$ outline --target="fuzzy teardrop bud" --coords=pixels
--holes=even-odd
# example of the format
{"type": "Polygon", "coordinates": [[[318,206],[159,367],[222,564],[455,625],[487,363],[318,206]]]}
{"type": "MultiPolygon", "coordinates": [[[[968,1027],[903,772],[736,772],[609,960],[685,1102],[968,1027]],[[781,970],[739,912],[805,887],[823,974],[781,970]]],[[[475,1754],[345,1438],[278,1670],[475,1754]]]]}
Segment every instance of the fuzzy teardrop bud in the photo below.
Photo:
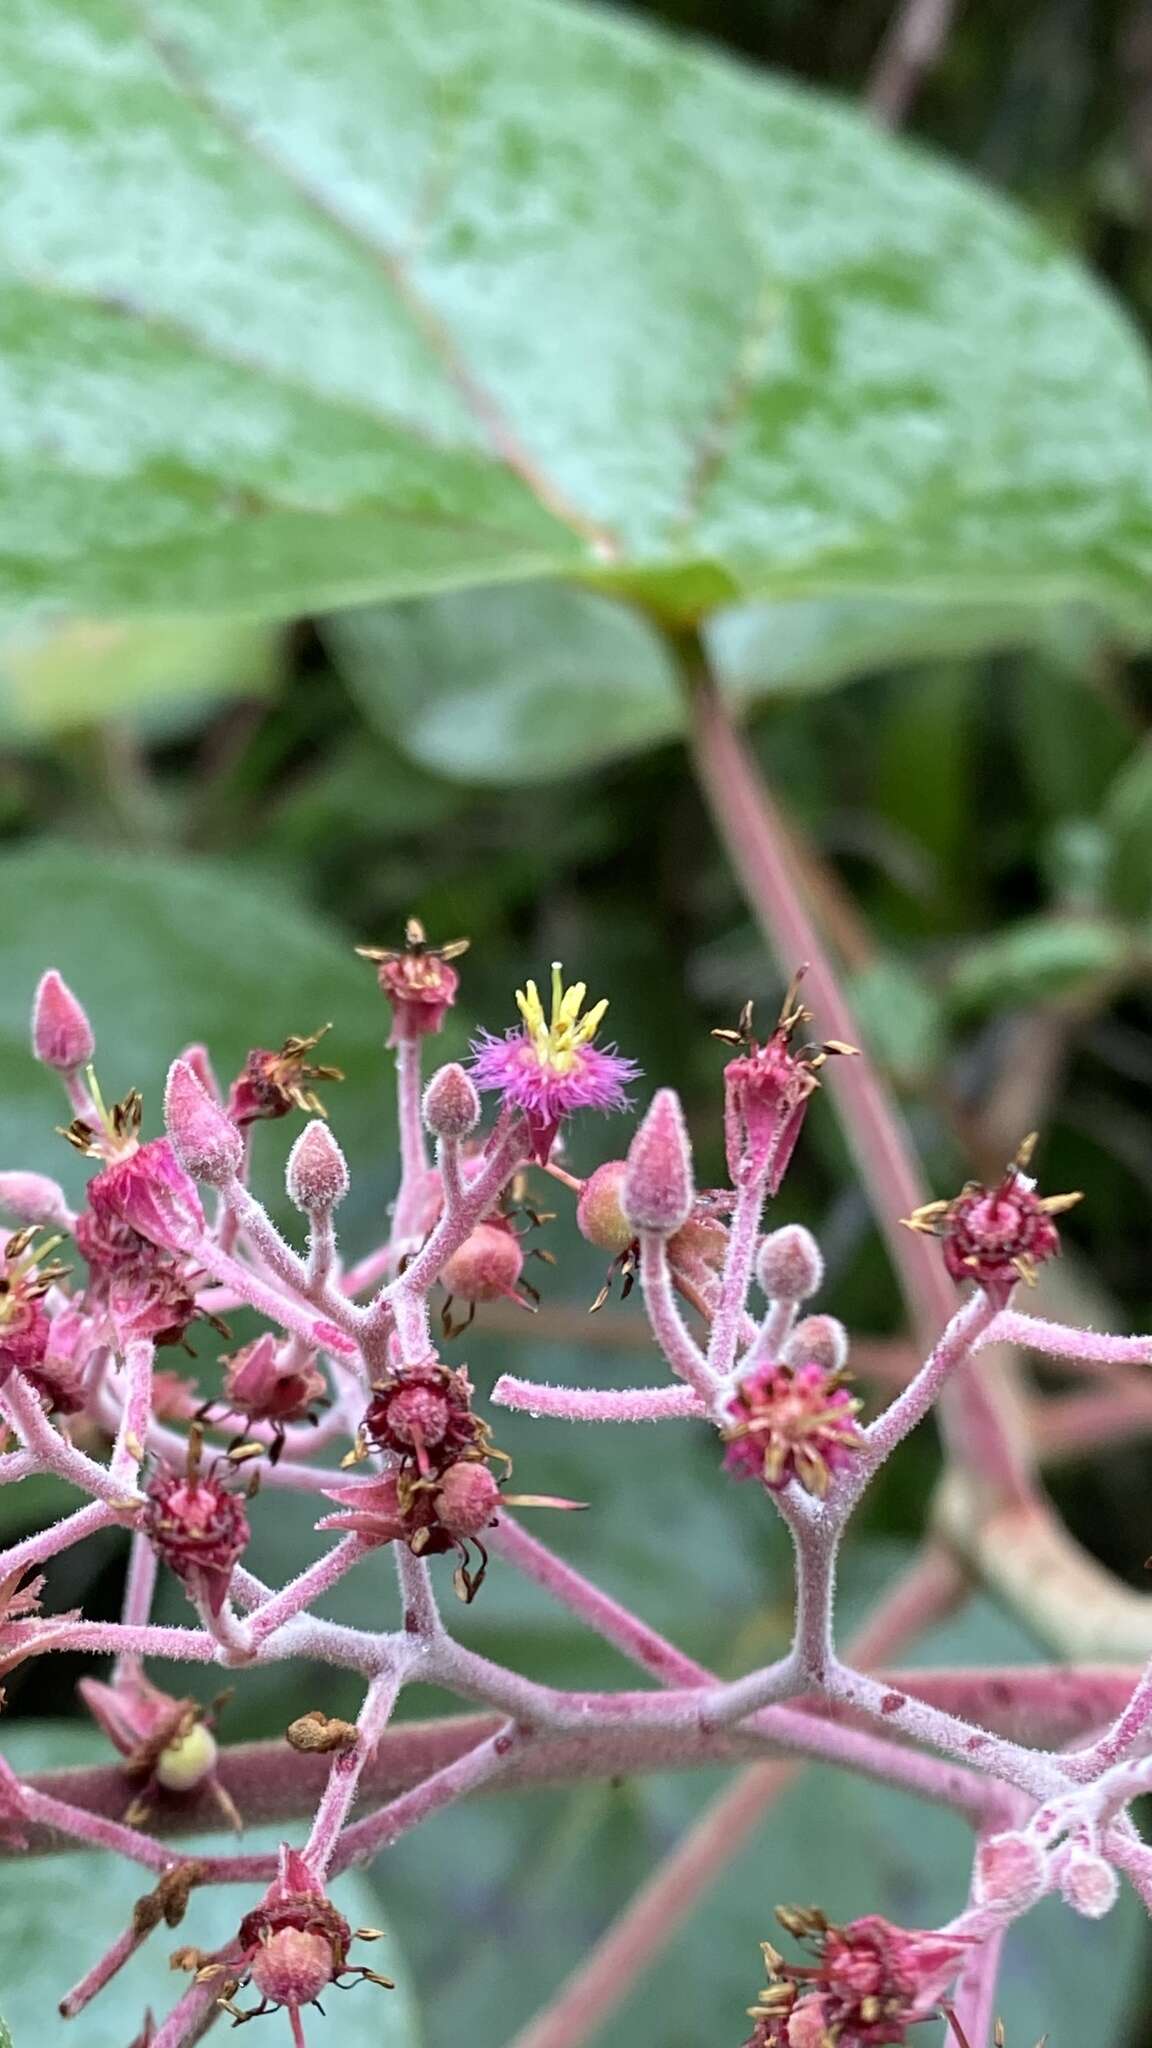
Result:
{"type": "Polygon", "coordinates": [[[180,1056],[191,1068],[207,1095],[215,1102],[223,1103],[223,1094],[207,1047],[197,1042],[185,1047],[180,1056]]]}
{"type": "Polygon", "coordinates": [[[771,1232],[762,1240],[757,1254],[756,1269],[758,1284],[767,1299],[797,1302],[806,1300],[818,1292],[823,1280],[824,1266],[821,1252],[812,1234],[803,1225],[791,1224],[771,1232]]]}
{"type": "Polygon", "coordinates": [[[32,1020],[33,1052],[38,1061],[62,1073],[71,1073],[91,1061],[95,1048],[94,1034],[86,1012],[57,971],[49,970],[42,977],[35,993],[32,1020]]]}
{"type": "Polygon", "coordinates": [[[183,1167],[195,1178],[218,1188],[235,1179],[243,1162],[244,1142],[234,1123],[209,1096],[189,1063],[179,1057],[171,1063],[166,1084],[164,1103],[165,1123],[172,1146],[183,1167]]]}
{"type": "Polygon", "coordinates": [[[1103,1857],[1085,1848],[1073,1847],[1063,1859],[1059,1869],[1059,1887],[1065,1902],[1078,1913],[1090,1919],[1101,1919],[1110,1911],[1118,1896],[1119,1882],[1115,1871],[1103,1857]]]}
{"type": "Polygon", "coordinates": [[[34,1172],[18,1171],[0,1173],[0,1214],[22,1225],[36,1225],[71,1230],[75,1220],[61,1186],[49,1177],[34,1172]]]}
{"type": "Polygon", "coordinates": [[[1047,1858],[1034,1839],[1022,1832],[1010,1830],[990,1837],[981,1846],[977,1855],[973,1892],[977,1905],[1001,1908],[1014,1917],[1030,1909],[1047,1889],[1047,1858]]]}
{"type": "Polygon", "coordinates": [[[430,1079],[423,1098],[423,1115],[426,1126],[434,1136],[450,1139],[460,1139],[470,1134],[476,1127],[480,1119],[481,1107],[479,1094],[471,1078],[459,1063],[448,1063],[440,1068],[430,1079]]]}
{"type": "Polygon", "coordinates": [[[654,1099],[629,1148],[622,1191],[622,1209],[634,1231],[650,1231],[669,1237],[682,1227],[691,1213],[695,1196],[691,1150],[679,1098],[672,1089],[660,1089],[654,1099]]]}
{"type": "Polygon", "coordinates": [[[327,1214],[343,1201],[349,1190],[350,1180],[347,1164],[341,1149],[326,1123],[318,1119],[309,1123],[294,1143],[287,1161],[286,1184],[289,1197],[296,1208],[306,1213],[327,1214]]]}
{"type": "Polygon", "coordinates": [[[803,1319],[796,1324],[785,1344],[782,1354],[784,1361],[793,1365],[811,1362],[818,1363],[830,1372],[841,1372],[847,1363],[849,1348],[848,1333],[843,1323],[833,1316],[818,1314],[803,1319]]]}
{"type": "Polygon", "coordinates": [[[628,1168],[626,1160],[610,1160],[595,1169],[585,1183],[578,1200],[576,1214],[577,1225],[583,1237],[599,1249],[617,1257],[626,1251],[636,1234],[623,1211],[622,1192],[628,1168]]]}

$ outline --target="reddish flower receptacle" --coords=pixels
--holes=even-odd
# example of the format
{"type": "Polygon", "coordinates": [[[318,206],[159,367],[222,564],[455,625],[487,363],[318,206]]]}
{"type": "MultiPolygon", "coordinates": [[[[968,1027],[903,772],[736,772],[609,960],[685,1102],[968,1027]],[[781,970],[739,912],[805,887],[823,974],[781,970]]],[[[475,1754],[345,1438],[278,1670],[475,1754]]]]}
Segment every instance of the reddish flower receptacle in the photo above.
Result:
{"type": "Polygon", "coordinates": [[[218,1615],[227,1596],[233,1570],[251,1534],[243,1501],[226,1483],[227,1477],[198,1469],[198,1441],[194,1438],[187,1469],[183,1474],[164,1467],[150,1481],[142,1525],[161,1558],[192,1592],[200,1586],[211,1611],[218,1615]]]}
{"type": "Polygon", "coordinates": [[[1024,1141],[995,1188],[969,1181],[955,1199],[923,1204],[905,1220],[908,1228],[941,1238],[946,1269],[958,1284],[972,1279],[995,1301],[1005,1302],[1019,1279],[1033,1285],[1038,1267],[1060,1253],[1060,1237],[1054,1218],[1080,1202],[1079,1192],[1050,1196],[1037,1195],[1035,1183],[1027,1173],[1036,1141],[1034,1133],[1024,1141]]]}
{"type": "Polygon", "coordinates": [[[845,1385],[842,1375],[813,1360],[794,1365],[774,1360],[746,1375],[728,1405],[726,1469],[743,1478],[759,1478],[768,1489],[780,1489],[794,1479],[807,1491],[822,1498],[835,1473],[850,1466],[862,1446],[863,1436],[856,1418],[861,1404],[845,1385]]]}

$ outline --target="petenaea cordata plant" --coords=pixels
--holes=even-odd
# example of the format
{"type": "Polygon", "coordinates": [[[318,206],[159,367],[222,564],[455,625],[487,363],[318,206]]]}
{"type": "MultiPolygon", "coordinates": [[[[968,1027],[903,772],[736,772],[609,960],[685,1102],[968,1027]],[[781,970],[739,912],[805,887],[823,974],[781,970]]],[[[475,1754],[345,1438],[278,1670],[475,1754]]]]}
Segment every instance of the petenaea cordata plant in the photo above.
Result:
{"type": "MultiPolygon", "coordinates": [[[[973,1828],[972,1886],[945,1926],[900,1928],[868,1909],[836,1926],[815,1906],[779,1909],[788,1954],[764,1942],[766,1984],[752,2008],[748,2048],[893,2048],[933,2018],[968,2048],[993,2039],[997,1963],[1005,1930],[1049,1892],[1089,1919],[1108,1913],[1124,1876],[1152,1907],[1152,1860],[1130,1808],[1152,1785],[1152,1677],[1058,1674],[1049,1748],[1018,1739],[1023,1717],[1044,1736],[1046,1673],[921,1673],[919,1686],[870,1672],[951,1597],[931,1554],[891,1593],[857,1658],[842,1652],[833,1619],[837,1556],[850,1517],[878,1470],[938,1401],[965,1388],[980,1348],[1002,1341],[1101,1365],[1149,1358],[1147,1340],[1097,1335],[1022,1315],[1012,1295],[1059,1251],[1059,1218],[1077,1196],[1038,1192],[1029,1137],[995,1183],[917,1207],[904,1221],[934,1238],[959,1301],[921,1366],[871,1419],[849,1377],[849,1335],[816,1301],[824,1268],[813,1236],[795,1223],[764,1227],[828,1059],[855,1060],[850,1044],[813,1042],[799,976],[768,1034],[757,1037],[750,1004],[726,1041],[723,1112],[729,1186],[700,1190],[678,1096],[657,1089],[623,1157],[578,1180],[554,1155],[571,1116],[626,1107],[639,1069],[601,1037],[606,1006],[554,966],[546,998],[531,980],[517,996],[519,1022],[423,1080],[422,1055],[457,997],[462,941],[436,948],[413,919],[400,950],[367,949],[392,1015],[402,1160],[389,1237],[357,1264],[342,1263],[335,1222],[350,1176],[315,1088],[341,1076],[313,1058],[317,1035],[253,1050],[226,1092],[199,1045],[172,1061],[164,1102],[166,1135],[148,1135],[138,1092],[108,1106],[97,1082],[93,1033],[77,997],[50,971],[35,997],[33,1050],[59,1074],[73,1114],[65,1136],[94,1166],[78,1214],[52,1180],[17,1170],[0,1175],[0,1198],[14,1223],[0,1280],[0,1483],[50,1472],[76,1489],[81,1505],[0,1556],[0,1669],[63,1649],[113,1660],[79,1690],[121,1760],[113,1771],[77,1774],[69,1797],[2,1769],[0,1817],[6,1849],[94,1845],[139,1865],[149,1881],[128,1928],[62,1998],[62,2014],[76,2017],[156,1928],[193,1924],[198,1890],[232,1884],[239,1893],[233,1938],[208,1952],[188,1940],[173,1957],[188,1983],[165,2018],[143,2018],[139,2043],[182,2048],[219,2018],[285,2014],[295,2043],[330,1989],[389,1980],[358,1958],[380,1930],[352,1928],[339,1908],[339,1878],[451,1803],[488,1784],[771,1757],[820,1760],[906,1790],[960,1814],[973,1828]],[[500,1297],[522,1301],[530,1169],[573,1197],[579,1229],[610,1261],[606,1285],[638,1283],[666,1384],[575,1390],[505,1374],[491,1404],[586,1425],[645,1421],[715,1433],[717,1485],[744,1482],[786,1523],[796,1555],[796,1629],[787,1655],[732,1682],[719,1682],[523,1530],[509,1509],[582,1505],[507,1489],[507,1465],[466,1369],[443,1358],[439,1325],[500,1297]],[[658,1682],[648,1689],[607,1694],[558,1690],[480,1656],[455,1639],[441,1596],[478,1597],[492,1561],[534,1580],[658,1682]],[[357,1673],[364,1693],[355,1724],[316,1710],[293,1723],[284,1742],[231,1755],[217,1743],[213,1708],[164,1693],[147,1673],[157,1656],[227,1671],[303,1658],[357,1673]],[[44,1605],[55,1557],[113,1524],[131,1532],[122,1619],[100,1624],[44,1605]],[[266,1586],[244,1564],[252,1520],[274,1516],[285,1487],[316,1496],[317,1559],[285,1586],[266,1586]],[[388,1723],[400,1692],[429,1680],[488,1711],[450,1725],[398,1789],[388,1723]],[[309,1118],[287,1154],[287,1193],[307,1225],[303,1251],[285,1239],[247,1185],[256,1127],[302,1110],[309,1118]],[[280,1853],[182,1857],[172,1833],[289,1812],[311,1817],[280,1853]],[[227,1317],[243,1305],[266,1327],[226,1358],[222,1392],[205,1405],[180,1369],[180,1340],[199,1319],[229,1339],[227,1317]],[[391,1623],[375,1633],[323,1619],[324,1596],[348,1572],[379,1573],[390,1561],[400,1590],[391,1623]],[[159,1569],[179,1579],[192,1612],[185,1626],[151,1620],[159,1569]]],[[[526,2040],[576,2039],[545,2019],[526,2040]]]]}

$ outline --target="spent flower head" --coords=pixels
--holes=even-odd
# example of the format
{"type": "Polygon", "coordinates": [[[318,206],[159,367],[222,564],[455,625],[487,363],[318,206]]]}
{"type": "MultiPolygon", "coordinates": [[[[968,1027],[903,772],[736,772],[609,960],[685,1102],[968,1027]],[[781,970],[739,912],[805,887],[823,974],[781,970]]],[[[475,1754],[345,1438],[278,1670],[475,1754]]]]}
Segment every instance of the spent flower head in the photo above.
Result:
{"type": "Polygon", "coordinates": [[[1075,1206],[1083,1198],[1078,1191],[1045,1197],[1036,1194],[1036,1182],[1027,1173],[1037,1139],[1034,1132],[1023,1141],[999,1183],[993,1188],[969,1181],[956,1198],[921,1204],[905,1221],[908,1228],[941,1238],[947,1271],[958,1284],[972,1279],[993,1299],[1005,1302],[1018,1280],[1034,1285],[1038,1266],[1059,1254],[1060,1240],[1054,1218],[1075,1206]]]}
{"type": "Polygon", "coordinates": [[[809,1493],[823,1498],[834,1474],[850,1466],[863,1445],[863,1433],[856,1419],[862,1403],[846,1387],[843,1373],[813,1359],[796,1364],[773,1360],[747,1374],[726,1406],[727,1419],[722,1432],[728,1445],[724,1467],[740,1478],[758,1478],[771,1490],[780,1490],[794,1479],[809,1493]]]}
{"type": "Polygon", "coordinates": [[[381,1931],[370,1927],[353,1931],[344,1916],[334,1907],[301,1853],[286,1845],[281,1848],[277,1875],[260,1904],[245,1916],[226,1959],[206,1957],[196,1950],[178,1951],[173,1966],[193,1969],[199,1982],[219,1981],[219,2004],[236,2024],[280,2010],[288,2014],[294,2043],[304,2048],[302,2009],[319,2005],[320,1996],[332,1986],[344,1988],[358,1978],[391,1990],[393,1981],[365,1966],[349,1966],[348,1953],[352,1942],[383,1939],[381,1931]],[[250,1985],[260,2002],[247,2010],[236,2005],[236,1995],[250,1985]]]}
{"type": "Polygon", "coordinates": [[[527,1121],[535,1160],[545,1165],[562,1122],[580,1109],[617,1112],[627,1107],[626,1086],[640,1074],[636,1064],[613,1049],[599,1047],[594,1041],[609,1004],[603,999],[584,1012],[586,983],[565,986],[561,963],[552,963],[551,1009],[547,1012],[534,980],[515,995],[523,1023],[500,1038],[484,1032],[473,1044],[472,1074],[480,1090],[499,1093],[505,1105],[519,1110],[527,1121]]]}
{"type": "Polygon", "coordinates": [[[777,1909],[781,1927],[808,1950],[810,1962],[791,1964],[769,1942],[762,1945],[769,1983],[750,2014],[759,2024],[748,2048],[895,2048],[906,2041],[909,2026],[931,2017],[972,1947],[968,1939],[932,1931],[905,1930],[874,1914],[840,1926],[832,1925],[818,1909],[777,1909]]]}
{"type": "Polygon", "coordinates": [[[791,981],[774,1029],[762,1044],[753,1035],[753,1003],[746,1003],[735,1030],[715,1030],[712,1036],[739,1050],[724,1070],[726,1146],[729,1172],[734,1183],[763,1176],[768,1194],[776,1194],[792,1157],[811,1096],[819,1085],[819,1072],[831,1054],[853,1055],[857,1049],[838,1040],[793,1045],[797,1029],[812,1022],[812,1014],[798,998],[803,969],[791,981]]]}
{"type": "Polygon", "coordinates": [[[295,1109],[312,1116],[326,1117],[325,1106],[310,1085],[314,1081],[342,1081],[344,1071],[333,1065],[312,1062],[308,1056],[332,1027],[327,1023],[308,1036],[289,1035],[278,1050],[254,1049],[248,1053],[243,1068],[229,1091],[228,1114],[241,1129],[257,1120],[279,1119],[295,1109]]]}
{"type": "Polygon", "coordinates": [[[439,1032],[447,1009],[455,1003],[460,977],[451,962],[467,952],[470,941],[463,937],[438,946],[430,944],[422,924],[416,917],[408,918],[405,929],[405,944],[402,950],[357,946],[357,954],[376,963],[379,985],[393,1010],[393,1028],[389,1043],[393,1046],[439,1032]]]}

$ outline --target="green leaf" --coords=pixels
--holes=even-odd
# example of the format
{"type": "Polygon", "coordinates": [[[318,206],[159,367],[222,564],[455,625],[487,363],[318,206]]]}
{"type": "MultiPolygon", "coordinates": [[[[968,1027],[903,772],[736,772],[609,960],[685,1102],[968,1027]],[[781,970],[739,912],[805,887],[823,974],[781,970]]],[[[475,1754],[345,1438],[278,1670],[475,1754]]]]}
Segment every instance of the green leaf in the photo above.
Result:
{"type": "Polygon", "coordinates": [[[749,701],[818,693],[877,669],[980,653],[1028,642],[1047,628],[1038,611],[1027,603],[970,599],[959,587],[940,600],[882,594],[842,596],[728,608],[718,612],[708,625],[709,647],[731,695],[749,701]]]}
{"type": "Polygon", "coordinates": [[[683,719],[672,661],[653,628],[634,611],[599,595],[554,583],[511,589],[492,589],[347,612],[328,621],[327,637],[334,658],[370,718],[419,764],[444,775],[477,782],[526,782],[561,777],[651,745],[677,732],[683,719]]]}
{"type": "Polygon", "coordinates": [[[899,1085],[911,1088],[924,1083],[938,1066],[944,1045],[942,1007],[934,990],[906,963],[895,957],[881,960],[851,979],[849,996],[860,1025],[867,1055],[879,1059],[899,1085]]]}
{"type": "Polygon", "coordinates": [[[1136,965],[1132,936],[1116,926],[1090,918],[1052,916],[1022,920],[965,952],[953,967],[950,986],[953,1001],[964,1010],[993,1010],[1067,994],[1102,977],[1108,978],[1136,965]]]}
{"type": "MultiPolygon", "coordinates": [[[[84,1851],[23,1860],[17,1883],[10,1873],[0,1887],[0,1952],[7,1960],[3,1992],[8,2020],[19,2041],[49,2040],[58,2002],[131,1921],[133,1905],[155,1882],[148,1872],[112,1854],[84,1851]]],[[[190,1981],[173,1973],[168,1959],[175,1947],[192,1944],[210,1951],[234,1936],[241,1915],[256,1903],[261,1888],[225,1886],[196,1890],[177,1934],[161,1926],[83,2014],[76,2027],[85,2048],[123,2048],[141,2027],[147,2007],[160,2019],[180,1997],[190,1981]]],[[[420,2036],[414,2002],[394,1936],[389,1935],[376,1952],[376,1966],[398,1981],[392,1992],[365,1984],[340,2002],[338,2040],[349,2048],[417,2048],[420,2036]]],[[[4,1760],[20,1774],[109,1760],[108,1746],[86,1725],[49,1720],[5,1725],[4,1760]]],[[[379,1920],[379,1904],[371,1884],[357,1872],[336,1881],[333,1899],[354,1927],[379,1920]]],[[[245,1832],[244,1852],[259,1854],[276,1850],[278,1833],[263,1828],[245,1832]]],[[[219,1853],[219,1838],[213,1838],[209,1853],[219,1853]]],[[[181,1843],[183,1852],[195,1853],[192,1843],[181,1843]]]]}
{"type": "Polygon", "coordinates": [[[266,690],[271,680],[275,641],[266,626],[209,620],[153,620],[127,623],[88,619],[31,623],[0,642],[0,728],[15,736],[40,737],[188,699],[266,690]]]}
{"type": "Polygon", "coordinates": [[[1143,352],[1117,308],[1022,216],[947,166],[882,134],[861,114],[589,8],[514,0],[316,0],[12,0],[1,18],[5,432],[0,484],[0,606],[49,599],[84,613],[287,614],[477,583],[585,574],[681,615],[750,598],[859,596],[1036,608],[1080,602],[1129,632],[1147,632],[1152,525],[1152,400],[1143,352]]]}

